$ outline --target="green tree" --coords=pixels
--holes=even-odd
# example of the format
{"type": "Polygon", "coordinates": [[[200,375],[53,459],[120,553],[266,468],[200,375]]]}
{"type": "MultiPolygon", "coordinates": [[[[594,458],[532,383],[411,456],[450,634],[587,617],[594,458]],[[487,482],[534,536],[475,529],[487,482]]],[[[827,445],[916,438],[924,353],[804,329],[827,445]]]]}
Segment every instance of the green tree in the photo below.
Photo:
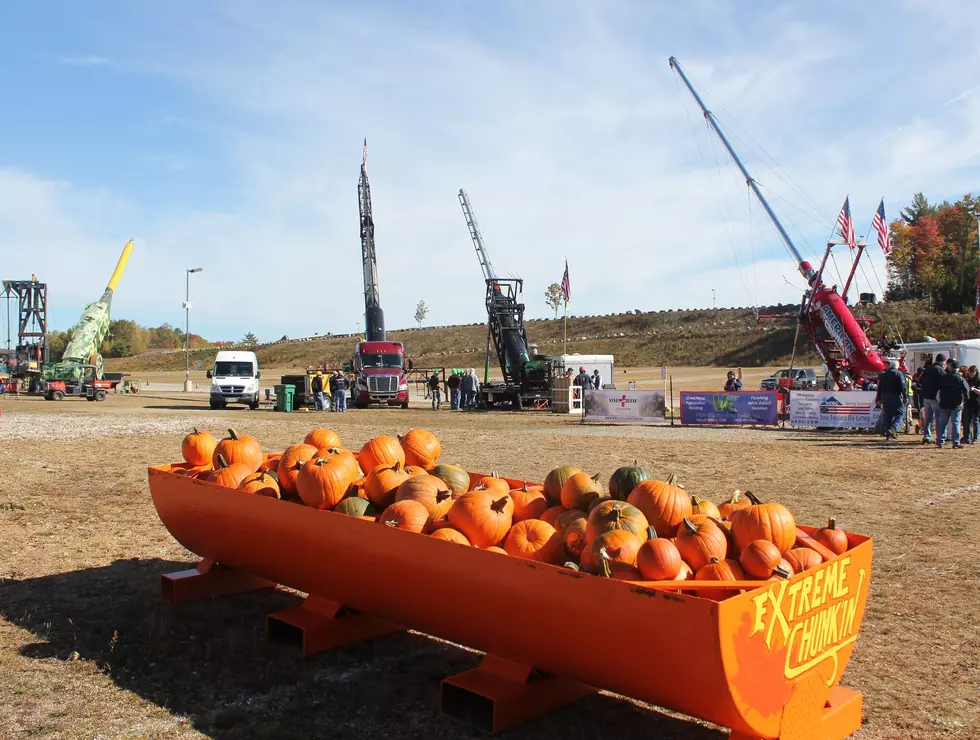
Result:
{"type": "Polygon", "coordinates": [[[554,311],[555,318],[557,318],[559,309],[563,303],[564,297],[560,283],[551,283],[546,289],[545,293],[546,305],[554,311]]]}
{"type": "Polygon", "coordinates": [[[427,316],[429,310],[424,300],[420,300],[417,306],[416,311],[414,317],[417,322],[419,328],[421,328],[422,323],[427,316]]]}
{"type": "Polygon", "coordinates": [[[918,192],[913,195],[912,203],[906,208],[902,210],[901,217],[909,224],[915,224],[921,216],[935,216],[937,211],[936,207],[930,204],[922,192],[918,192]]]}
{"type": "Polygon", "coordinates": [[[249,332],[242,338],[242,343],[249,345],[255,345],[259,343],[257,336],[253,332],[249,332]]]}
{"type": "Polygon", "coordinates": [[[56,331],[48,332],[46,336],[46,342],[49,352],[50,361],[56,361],[60,360],[72,336],[72,330],[64,331],[56,331]]]}

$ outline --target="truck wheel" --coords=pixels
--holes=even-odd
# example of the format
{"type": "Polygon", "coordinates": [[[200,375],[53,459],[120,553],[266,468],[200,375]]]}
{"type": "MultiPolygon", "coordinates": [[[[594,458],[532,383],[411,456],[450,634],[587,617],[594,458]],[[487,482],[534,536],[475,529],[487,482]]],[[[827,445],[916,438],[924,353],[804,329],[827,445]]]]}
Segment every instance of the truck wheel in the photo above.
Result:
{"type": "Polygon", "coordinates": [[[513,403],[513,407],[518,411],[523,411],[523,400],[520,394],[515,394],[513,403]]]}
{"type": "Polygon", "coordinates": [[[210,408],[213,410],[217,410],[224,409],[225,405],[223,402],[211,400],[210,403],[210,408]]]}
{"type": "Polygon", "coordinates": [[[406,401],[401,404],[401,408],[404,409],[408,409],[409,407],[409,403],[410,402],[406,401]]]}
{"type": "Polygon", "coordinates": [[[98,402],[104,401],[106,397],[106,391],[100,389],[95,392],[94,400],[98,402]]]}
{"type": "Polygon", "coordinates": [[[367,408],[368,404],[364,403],[357,402],[353,403],[354,408],[359,409],[363,409],[367,408]]]}
{"type": "Polygon", "coordinates": [[[56,390],[51,393],[51,400],[61,401],[65,398],[65,393],[61,390],[56,390]]]}
{"type": "Polygon", "coordinates": [[[260,404],[258,399],[256,399],[248,404],[249,408],[252,410],[256,410],[258,409],[260,404]]]}

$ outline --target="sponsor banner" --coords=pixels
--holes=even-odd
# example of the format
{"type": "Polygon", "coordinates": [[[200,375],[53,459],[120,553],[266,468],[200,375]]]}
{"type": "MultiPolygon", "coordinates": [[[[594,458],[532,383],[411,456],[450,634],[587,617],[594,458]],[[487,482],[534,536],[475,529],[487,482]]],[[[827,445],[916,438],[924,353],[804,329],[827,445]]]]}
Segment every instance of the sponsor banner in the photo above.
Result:
{"type": "Polygon", "coordinates": [[[808,427],[875,428],[881,411],[875,408],[876,392],[864,391],[792,391],[790,395],[790,422],[791,426],[808,427]]]}
{"type": "Polygon", "coordinates": [[[666,422],[666,409],[665,394],[663,390],[644,391],[630,390],[625,391],[607,390],[592,390],[586,389],[584,393],[583,410],[583,420],[588,421],[660,422],[666,422]]]}
{"type": "Polygon", "coordinates": [[[680,392],[680,416],[682,425],[777,425],[777,393],[773,391],[742,391],[740,392],[680,392]]]}

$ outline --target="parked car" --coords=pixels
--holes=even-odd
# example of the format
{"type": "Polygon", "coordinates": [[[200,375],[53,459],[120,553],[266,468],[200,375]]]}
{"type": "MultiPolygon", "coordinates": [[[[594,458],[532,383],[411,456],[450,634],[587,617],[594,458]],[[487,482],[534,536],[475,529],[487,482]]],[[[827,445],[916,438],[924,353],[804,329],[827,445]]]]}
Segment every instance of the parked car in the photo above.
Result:
{"type": "Polygon", "coordinates": [[[809,390],[817,388],[817,374],[815,370],[811,368],[794,368],[792,371],[787,368],[780,370],[772,376],[763,379],[760,385],[760,389],[768,391],[776,390],[778,386],[787,387],[792,372],[792,389],[797,390],[809,390]]]}

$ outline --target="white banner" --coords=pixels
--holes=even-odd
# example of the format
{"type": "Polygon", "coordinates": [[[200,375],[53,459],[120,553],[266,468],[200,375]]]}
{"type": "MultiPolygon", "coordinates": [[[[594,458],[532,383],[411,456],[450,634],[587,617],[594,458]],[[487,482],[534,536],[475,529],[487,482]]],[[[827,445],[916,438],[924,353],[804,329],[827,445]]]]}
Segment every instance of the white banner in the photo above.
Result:
{"type": "Polygon", "coordinates": [[[866,391],[792,391],[790,395],[790,422],[791,426],[806,427],[874,428],[881,411],[875,408],[875,393],[866,391]]]}
{"type": "Polygon", "coordinates": [[[661,422],[665,422],[666,418],[665,392],[661,390],[642,391],[632,390],[621,391],[613,390],[584,390],[583,419],[587,421],[661,422]]]}

